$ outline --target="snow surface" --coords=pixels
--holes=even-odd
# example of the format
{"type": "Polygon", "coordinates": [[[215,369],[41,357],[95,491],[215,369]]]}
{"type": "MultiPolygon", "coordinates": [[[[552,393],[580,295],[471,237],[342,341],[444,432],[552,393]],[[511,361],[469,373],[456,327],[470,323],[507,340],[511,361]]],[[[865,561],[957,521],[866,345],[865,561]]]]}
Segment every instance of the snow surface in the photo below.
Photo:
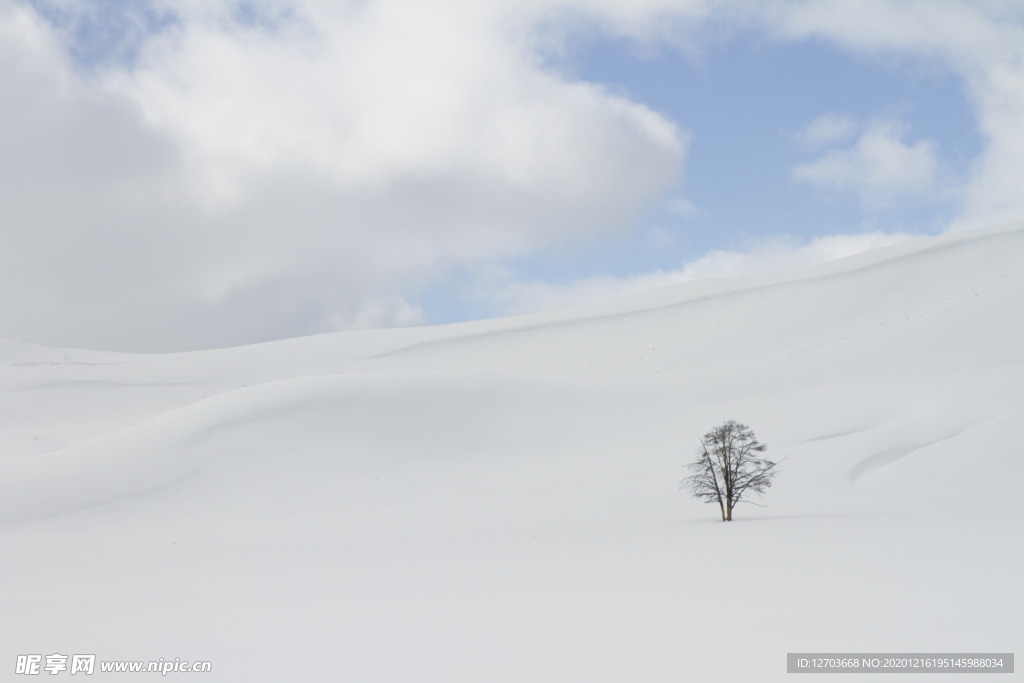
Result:
{"type": "Polygon", "coordinates": [[[1024,528],[1024,223],[906,243],[790,273],[685,283],[564,312],[438,327],[348,332],[207,352],[137,355],[48,348],[11,341],[0,342],[0,409],[3,665],[12,673],[16,654],[95,653],[99,660],[211,660],[210,681],[770,681],[786,679],[786,652],[1020,652],[1024,638],[1021,532],[1024,528]],[[718,511],[677,491],[702,434],[727,418],[747,422],[783,465],[763,507],[741,505],[732,524],[717,522],[718,511]]]}

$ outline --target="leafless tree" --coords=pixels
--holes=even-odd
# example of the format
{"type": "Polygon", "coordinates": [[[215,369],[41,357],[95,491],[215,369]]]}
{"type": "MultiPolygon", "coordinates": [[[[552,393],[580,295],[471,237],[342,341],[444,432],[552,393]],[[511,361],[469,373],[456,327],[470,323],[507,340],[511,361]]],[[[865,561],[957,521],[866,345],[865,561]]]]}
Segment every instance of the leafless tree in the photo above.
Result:
{"type": "Polygon", "coordinates": [[[723,521],[731,521],[733,509],[749,491],[764,494],[776,472],[775,463],[760,456],[768,447],[758,442],[752,430],[746,425],[730,420],[704,435],[697,453],[697,460],[686,467],[694,474],[681,481],[681,488],[690,491],[695,497],[709,503],[719,503],[723,521]]]}

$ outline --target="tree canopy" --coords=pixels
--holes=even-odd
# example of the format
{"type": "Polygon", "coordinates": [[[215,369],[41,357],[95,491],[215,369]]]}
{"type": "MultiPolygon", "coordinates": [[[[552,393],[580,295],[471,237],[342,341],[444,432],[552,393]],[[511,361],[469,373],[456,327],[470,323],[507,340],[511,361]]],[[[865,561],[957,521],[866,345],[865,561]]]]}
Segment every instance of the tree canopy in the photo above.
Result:
{"type": "Polygon", "coordinates": [[[731,521],[734,507],[749,493],[763,494],[771,485],[771,481],[777,472],[776,463],[761,456],[767,450],[767,446],[759,442],[751,429],[746,425],[730,420],[704,435],[695,461],[687,466],[693,474],[681,481],[681,487],[707,503],[719,503],[723,521],[731,521]]]}

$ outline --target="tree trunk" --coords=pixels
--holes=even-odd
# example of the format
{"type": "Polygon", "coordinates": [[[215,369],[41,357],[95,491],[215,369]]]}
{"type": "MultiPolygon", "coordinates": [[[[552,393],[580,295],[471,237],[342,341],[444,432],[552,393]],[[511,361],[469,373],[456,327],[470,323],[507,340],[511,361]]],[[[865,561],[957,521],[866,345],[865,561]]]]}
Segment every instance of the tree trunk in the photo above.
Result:
{"type": "Polygon", "coordinates": [[[725,522],[726,520],[726,515],[724,506],[721,497],[719,497],[718,501],[720,506],[722,517],[722,521],[725,522]]]}
{"type": "Polygon", "coordinates": [[[727,509],[727,513],[726,520],[728,521],[732,521],[732,506],[731,501],[728,505],[727,509]]]}

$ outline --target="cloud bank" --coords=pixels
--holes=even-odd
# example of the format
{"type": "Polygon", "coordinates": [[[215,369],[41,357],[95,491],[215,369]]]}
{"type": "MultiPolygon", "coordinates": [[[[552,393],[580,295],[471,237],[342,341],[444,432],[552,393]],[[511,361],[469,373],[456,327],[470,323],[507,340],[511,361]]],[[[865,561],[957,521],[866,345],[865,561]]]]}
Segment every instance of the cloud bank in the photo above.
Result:
{"type": "Polygon", "coordinates": [[[848,235],[835,235],[815,238],[804,245],[782,237],[755,244],[742,251],[715,250],[674,270],[653,272],[630,277],[591,277],[567,284],[554,284],[543,282],[507,282],[495,289],[494,300],[508,315],[562,309],[641,291],[699,279],[731,277],[780,271],[822,263],[914,239],[921,236],[902,233],[871,232],[848,235]]]}
{"type": "Polygon", "coordinates": [[[223,345],[341,328],[422,322],[422,316],[401,297],[402,291],[459,264],[514,257],[546,246],[628,227],[632,216],[679,177],[687,138],[675,124],[646,108],[586,83],[570,83],[537,67],[523,38],[487,6],[475,12],[462,5],[374,2],[357,4],[315,3],[258,6],[267,15],[239,17],[234,2],[182,4],[173,23],[146,38],[130,65],[116,63],[85,72],[70,62],[58,32],[27,6],[0,3],[0,58],[2,179],[1,336],[29,337],[53,343],[149,350],[223,345]]]}

